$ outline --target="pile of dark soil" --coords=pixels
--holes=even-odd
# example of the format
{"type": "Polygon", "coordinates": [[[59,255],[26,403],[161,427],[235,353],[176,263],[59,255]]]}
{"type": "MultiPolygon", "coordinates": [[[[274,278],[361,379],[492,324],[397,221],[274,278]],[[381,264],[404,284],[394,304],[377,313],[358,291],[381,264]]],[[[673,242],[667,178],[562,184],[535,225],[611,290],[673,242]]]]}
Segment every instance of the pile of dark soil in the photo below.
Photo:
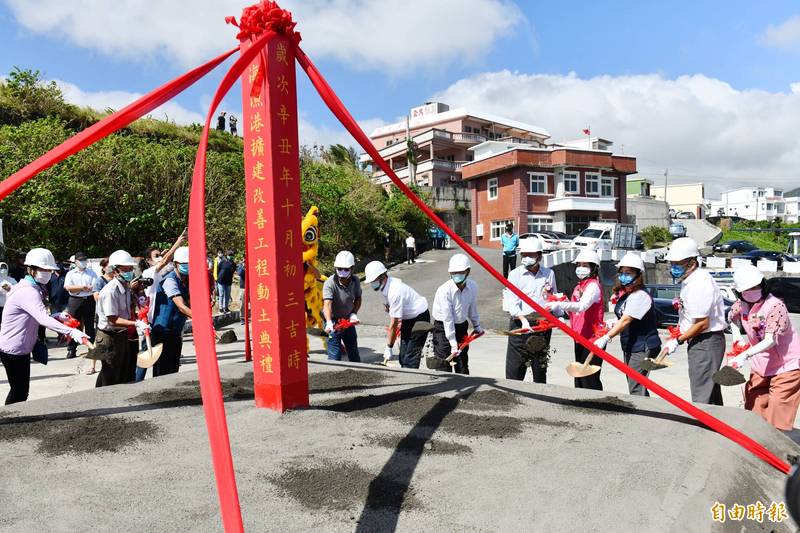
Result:
{"type": "Polygon", "coordinates": [[[376,477],[354,462],[347,461],[335,462],[328,460],[323,460],[316,464],[289,465],[281,474],[266,476],[266,479],[286,494],[309,509],[349,510],[362,508],[366,500],[368,507],[378,509],[396,509],[402,499],[402,511],[420,507],[419,501],[415,498],[413,488],[384,475],[376,477]]]}
{"type": "Polygon", "coordinates": [[[469,395],[461,398],[460,408],[476,410],[506,410],[513,409],[522,404],[522,403],[516,395],[494,389],[488,390],[480,390],[469,395]]]}
{"type": "Polygon", "coordinates": [[[11,441],[21,439],[35,439],[39,441],[36,452],[43,454],[53,456],[71,453],[80,454],[91,454],[99,452],[116,452],[134,443],[154,438],[158,433],[158,426],[150,421],[118,417],[97,416],[64,420],[48,419],[44,417],[15,422],[13,418],[5,418],[0,424],[0,441],[11,441]]]}
{"type": "Polygon", "coordinates": [[[338,392],[350,390],[358,390],[369,386],[381,384],[386,381],[386,377],[383,373],[374,371],[348,369],[341,371],[332,371],[309,373],[309,392],[338,392]]]}
{"type": "Polygon", "coordinates": [[[449,398],[423,393],[398,392],[379,395],[356,396],[343,401],[322,402],[324,409],[380,419],[393,418],[421,427],[434,427],[453,434],[470,437],[479,437],[508,438],[521,434],[525,419],[499,415],[479,415],[456,411],[461,401],[457,398],[449,398]]]}
{"type": "Polygon", "coordinates": [[[412,435],[408,435],[388,434],[390,435],[379,435],[366,438],[368,444],[397,450],[402,452],[415,453],[424,452],[425,454],[440,455],[462,455],[472,453],[472,448],[463,444],[435,439],[428,439],[412,435]]]}
{"type": "Polygon", "coordinates": [[[565,407],[584,409],[599,410],[614,413],[633,413],[637,411],[636,406],[630,402],[614,396],[607,396],[602,398],[589,400],[588,399],[578,400],[569,400],[565,407]]]}
{"type": "MultiPolygon", "coordinates": [[[[140,404],[171,406],[201,405],[202,401],[198,380],[180,382],[173,388],[167,388],[143,393],[131,398],[132,402],[140,404]]],[[[223,396],[225,400],[245,400],[254,398],[253,385],[253,373],[249,372],[240,378],[226,379],[221,380],[223,396]]]]}
{"type": "Polygon", "coordinates": [[[718,384],[724,386],[733,386],[742,384],[747,381],[743,374],[742,374],[730,366],[724,366],[712,376],[713,381],[718,384]]]}

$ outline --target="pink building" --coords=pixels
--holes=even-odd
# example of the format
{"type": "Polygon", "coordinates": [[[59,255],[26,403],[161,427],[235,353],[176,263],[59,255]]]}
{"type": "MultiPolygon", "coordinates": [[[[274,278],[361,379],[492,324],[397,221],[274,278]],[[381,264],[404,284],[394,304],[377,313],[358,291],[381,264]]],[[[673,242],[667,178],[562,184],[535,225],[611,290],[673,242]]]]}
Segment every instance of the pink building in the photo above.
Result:
{"type": "MultiPolygon", "coordinates": [[[[469,112],[463,108],[450,110],[448,105],[431,101],[423,106],[411,109],[408,123],[402,121],[376,129],[370,136],[374,145],[404,182],[411,182],[411,170],[408,165],[407,146],[407,131],[414,143],[417,162],[415,184],[435,187],[450,186],[467,186],[462,180],[462,165],[474,159],[470,148],[490,140],[498,140],[535,146],[543,146],[549,135],[543,128],[488,114],[469,112]]],[[[361,158],[361,162],[366,165],[376,183],[389,186],[390,180],[372,161],[365,153],[361,158]]]]}

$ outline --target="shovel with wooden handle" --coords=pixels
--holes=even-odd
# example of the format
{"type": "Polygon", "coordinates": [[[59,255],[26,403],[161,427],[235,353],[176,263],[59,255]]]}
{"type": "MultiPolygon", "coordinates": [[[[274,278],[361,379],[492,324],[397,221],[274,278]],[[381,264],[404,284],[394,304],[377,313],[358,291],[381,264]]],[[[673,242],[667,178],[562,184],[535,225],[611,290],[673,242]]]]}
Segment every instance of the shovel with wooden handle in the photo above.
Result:
{"type": "Polygon", "coordinates": [[[159,344],[154,347],[152,346],[150,334],[150,330],[148,328],[145,332],[145,338],[147,349],[139,353],[137,357],[137,365],[141,368],[151,368],[160,357],[163,349],[163,344],[159,344]]]}
{"type": "Polygon", "coordinates": [[[590,364],[594,356],[593,352],[590,352],[583,363],[575,362],[569,363],[566,368],[567,373],[574,378],[580,378],[589,376],[601,370],[600,366],[590,364]]]}
{"type": "Polygon", "coordinates": [[[668,350],[664,349],[657,358],[646,358],[642,361],[641,365],[641,369],[649,371],[657,370],[673,366],[673,362],[664,360],[667,356],[667,351],[668,350]]]}

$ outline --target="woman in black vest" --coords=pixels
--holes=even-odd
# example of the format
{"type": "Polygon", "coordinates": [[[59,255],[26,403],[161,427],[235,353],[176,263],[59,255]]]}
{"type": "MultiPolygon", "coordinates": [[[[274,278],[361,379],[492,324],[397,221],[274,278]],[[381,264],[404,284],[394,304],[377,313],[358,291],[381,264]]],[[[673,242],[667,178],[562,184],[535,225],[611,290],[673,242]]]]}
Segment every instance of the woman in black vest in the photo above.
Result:
{"type": "MultiPolygon", "coordinates": [[[[627,253],[618,264],[618,281],[613,290],[612,303],[615,303],[615,314],[618,320],[608,333],[594,342],[598,347],[604,348],[611,338],[619,335],[625,363],[635,370],[646,376],[648,372],[640,368],[645,358],[656,358],[661,350],[661,341],[658,333],[654,307],[652,298],[644,288],[644,263],[639,254],[627,253]]],[[[629,393],[636,395],[649,396],[648,391],[640,384],[628,377],[629,393]]]]}

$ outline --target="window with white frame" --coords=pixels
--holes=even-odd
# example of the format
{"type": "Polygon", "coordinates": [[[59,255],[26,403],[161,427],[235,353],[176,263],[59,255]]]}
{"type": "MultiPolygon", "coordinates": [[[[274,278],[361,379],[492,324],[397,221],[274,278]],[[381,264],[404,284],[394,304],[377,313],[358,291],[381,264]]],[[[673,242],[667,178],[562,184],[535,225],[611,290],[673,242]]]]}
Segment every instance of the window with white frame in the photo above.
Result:
{"type": "Polygon", "coordinates": [[[601,177],[601,196],[606,197],[613,197],[613,178],[601,177]]]}
{"type": "Polygon", "coordinates": [[[552,217],[536,215],[530,215],[530,213],[527,217],[527,233],[534,233],[542,231],[551,231],[553,228],[553,222],[552,217]]]}
{"type": "Polygon", "coordinates": [[[529,172],[529,189],[528,193],[534,195],[547,195],[547,176],[544,174],[538,174],[529,172]]]}
{"type": "Polygon", "coordinates": [[[487,181],[487,191],[489,200],[493,200],[497,199],[499,194],[498,187],[498,178],[489,178],[487,181]]]}
{"type": "Polygon", "coordinates": [[[579,193],[579,174],[576,172],[564,172],[564,189],[566,193],[579,193]]]}
{"type": "Polygon", "coordinates": [[[585,176],[586,187],[585,185],[586,195],[600,195],[600,175],[587,173],[585,176]]]}
{"type": "Polygon", "coordinates": [[[497,221],[492,221],[490,227],[490,241],[498,241],[501,237],[505,230],[507,224],[513,224],[513,220],[501,220],[497,221]]]}

